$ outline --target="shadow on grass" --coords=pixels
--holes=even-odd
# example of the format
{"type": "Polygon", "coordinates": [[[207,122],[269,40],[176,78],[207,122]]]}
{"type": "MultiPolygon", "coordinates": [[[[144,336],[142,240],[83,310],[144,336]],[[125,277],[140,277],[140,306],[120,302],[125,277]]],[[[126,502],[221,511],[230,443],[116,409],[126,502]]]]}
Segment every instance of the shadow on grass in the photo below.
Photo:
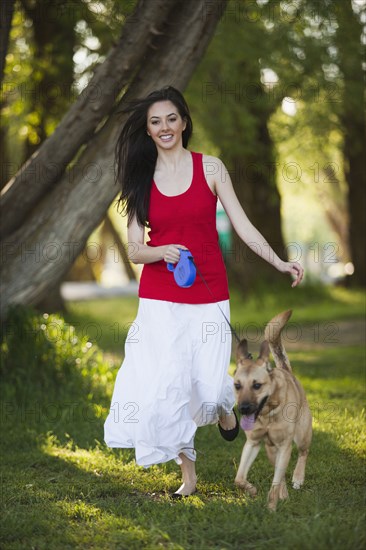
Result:
{"type": "MultiPolygon", "coordinates": [[[[340,448],[329,433],[315,432],[304,489],[297,491],[290,489],[290,500],[280,504],[276,515],[266,511],[266,496],[273,473],[263,449],[252,468],[249,479],[260,489],[256,500],[246,498],[234,486],[233,482],[244,439],[243,433],[233,444],[223,443],[215,427],[200,429],[197,434],[199,493],[183,501],[172,501],[164,491],[174,491],[178,485],[177,466],[171,463],[146,469],[135,467],[131,451],[111,451],[94,441],[93,445],[81,436],[64,443],[48,431],[50,425],[40,424],[31,425],[13,423],[5,439],[2,501],[4,526],[2,532],[3,548],[20,548],[22,544],[37,548],[69,548],[93,546],[99,548],[182,548],[186,549],[227,548],[268,548],[268,544],[281,544],[281,548],[361,548],[363,531],[361,522],[364,478],[364,464],[355,454],[340,448]],[[81,449],[77,442],[89,446],[81,449]]],[[[93,418],[93,434],[100,433],[101,419],[93,418]]],[[[288,471],[288,480],[292,474],[296,456],[294,451],[288,471]]],[[[79,422],[74,429],[80,433],[86,426],[79,422]]]]}

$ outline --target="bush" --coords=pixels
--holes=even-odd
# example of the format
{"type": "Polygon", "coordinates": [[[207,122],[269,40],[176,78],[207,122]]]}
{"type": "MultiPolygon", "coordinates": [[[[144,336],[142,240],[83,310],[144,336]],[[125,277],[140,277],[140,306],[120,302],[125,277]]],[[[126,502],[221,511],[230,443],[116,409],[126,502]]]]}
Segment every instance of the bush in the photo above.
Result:
{"type": "Polygon", "coordinates": [[[46,400],[75,395],[89,395],[101,391],[104,383],[103,394],[105,394],[105,385],[113,378],[110,366],[104,360],[101,352],[96,345],[89,342],[87,336],[80,337],[73,326],[67,323],[60,315],[35,312],[32,308],[17,305],[10,309],[3,331],[1,347],[1,369],[3,398],[20,400],[24,402],[30,400],[46,400]]]}

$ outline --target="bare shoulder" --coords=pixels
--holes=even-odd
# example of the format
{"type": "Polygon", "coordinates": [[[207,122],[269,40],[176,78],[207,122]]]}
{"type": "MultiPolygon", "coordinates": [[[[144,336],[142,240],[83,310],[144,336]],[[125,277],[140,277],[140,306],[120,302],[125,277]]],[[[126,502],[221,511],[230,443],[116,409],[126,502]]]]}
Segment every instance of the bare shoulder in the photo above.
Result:
{"type": "Polygon", "coordinates": [[[222,161],[217,157],[209,155],[203,155],[202,159],[205,177],[208,184],[212,192],[217,195],[218,193],[218,184],[223,178],[223,174],[225,173],[226,169],[222,161]]]}
{"type": "Polygon", "coordinates": [[[222,161],[217,157],[212,156],[203,154],[203,159],[202,157],[203,164],[205,167],[209,167],[219,169],[224,166],[222,161]]]}
{"type": "Polygon", "coordinates": [[[219,158],[208,155],[202,155],[203,170],[204,170],[207,182],[210,185],[211,189],[215,189],[215,183],[220,179],[220,175],[225,171],[225,167],[223,163],[219,158]]]}

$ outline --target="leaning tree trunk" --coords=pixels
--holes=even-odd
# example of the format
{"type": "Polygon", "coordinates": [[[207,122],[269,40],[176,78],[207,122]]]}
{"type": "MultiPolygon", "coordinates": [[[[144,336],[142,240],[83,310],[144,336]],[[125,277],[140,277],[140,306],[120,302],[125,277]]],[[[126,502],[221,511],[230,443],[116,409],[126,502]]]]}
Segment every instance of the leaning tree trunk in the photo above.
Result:
{"type": "Polygon", "coordinates": [[[40,199],[57,183],[80,147],[92,137],[97,127],[111,111],[119,94],[128,83],[146,54],[154,37],[159,34],[168,15],[178,10],[178,0],[155,0],[151,2],[140,1],[134,12],[125,23],[121,37],[118,43],[109,53],[104,63],[97,68],[92,79],[65,115],[54,133],[47,139],[3,189],[0,199],[0,205],[2,213],[0,220],[0,234],[3,239],[23,224],[25,218],[37,204],[40,199]]]}
{"type": "MultiPolygon", "coordinates": [[[[202,56],[226,5],[226,1],[218,1],[213,4],[204,0],[187,0],[175,3],[175,17],[167,19],[161,33],[149,48],[138,73],[112,115],[89,142],[73,167],[34,209],[32,214],[20,228],[9,237],[3,245],[3,255],[7,260],[3,268],[1,314],[5,316],[8,306],[13,303],[34,304],[43,298],[47,293],[63,276],[85,245],[87,238],[103,218],[109,206],[119,191],[114,185],[113,156],[114,146],[124,120],[117,112],[118,108],[128,100],[146,95],[154,89],[170,84],[182,89],[186,86],[193,71],[202,56]]],[[[171,6],[173,0],[166,0],[171,6]]]]}

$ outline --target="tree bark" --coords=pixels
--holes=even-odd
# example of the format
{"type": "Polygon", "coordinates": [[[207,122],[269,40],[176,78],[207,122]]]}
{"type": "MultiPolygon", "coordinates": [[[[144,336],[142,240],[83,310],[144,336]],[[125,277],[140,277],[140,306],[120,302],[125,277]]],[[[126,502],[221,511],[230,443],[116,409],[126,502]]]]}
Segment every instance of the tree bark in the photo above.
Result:
{"type": "Polygon", "coordinates": [[[107,215],[104,222],[106,230],[111,234],[115,245],[116,245],[127,275],[130,281],[136,281],[136,275],[131,265],[131,263],[128,257],[126,244],[122,242],[122,240],[120,236],[116,230],[111,219],[107,213],[107,215]]]}
{"type": "MultiPolygon", "coordinates": [[[[281,228],[280,199],[276,183],[276,169],[274,144],[268,130],[268,122],[276,105],[269,102],[261,85],[258,62],[256,58],[231,59],[218,58],[225,39],[230,32],[240,40],[240,34],[244,30],[231,27],[223,21],[205,59],[201,65],[197,83],[194,78],[190,87],[196,97],[204,81],[217,97],[212,101],[207,100],[204,112],[195,114],[214,144],[219,148],[221,157],[229,172],[237,196],[250,221],[254,224],[281,258],[285,260],[286,254],[281,228]],[[239,95],[238,90],[244,89],[248,82],[256,90],[255,101],[239,95]]],[[[267,282],[283,281],[283,275],[247,247],[233,230],[232,245],[228,247],[223,246],[223,254],[228,273],[229,283],[243,292],[250,292],[258,283],[267,282]]]]}
{"type": "Polygon", "coordinates": [[[345,164],[345,174],[348,186],[350,248],[355,271],[351,279],[351,284],[366,287],[366,251],[364,239],[366,232],[366,189],[364,161],[366,157],[365,138],[364,97],[362,65],[363,57],[363,49],[361,41],[362,25],[353,11],[351,2],[338,1],[338,19],[337,42],[340,58],[340,67],[344,77],[342,109],[342,124],[344,135],[344,144],[343,149],[345,164]]]}
{"type": "Polygon", "coordinates": [[[178,9],[179,0],[155,0],[151,2],[140,0],[133,14],[127,19],[119,42],[111,51],[104,62],[96,70],[94,76],[64,117],[56,130],[41,146],[1,191],[0,206],[2,213],[0,221],[0,236],[4,238],[19,227],[35,205],[60,178],[80,147],[92,137],[97,127],[111,111],[119,94],[128,83],[146,54],[154,37],[160,33],[163,24],[169,13],[178,9]]]}
{"type": "Polygon", "coordinates": [[[324,209],[324,212],[329,224],[339,239],[340,247],[338,254],[342,262],[346,263],[350,261],[352,256],[351,255],[349,237],[349,218],[348,205],[338,198],[343,196],[340,185],[340,182],[331,164],[329,164],[323,169],[324,179],[331,187],[331,191],[325,191],[321,186],[317,186],[317,193],[324,209]]]}
{"type": "MultiPolygon", "coordinates": [[[[1,30],[0,35],[0,85],[2,89],[6,60],[6,56],[8,51],[9,38],[14,8],[15,0],[4,0],[0,6],[0,16],[1,22],[0,26],[1,30]]],[[[3,188],[9,174],[9,162],[7,143],[7,128],[1,124],[0,131],[0,190],[3,188]]],[[[6,105],[5,93],[2,93],[0,103],[0,113],[6,105]]]]}
{"type": "Polygon", "coordinates": [[[8,49],[9,37],[11,26],[11,22],[13,16],[15,0],[4,0],[1,2],[0,13],[1,24],[0,43],[0,84],[1,86],[4,76],[5,62],[8,49]]]}
{"type": "MultiPolygon", "coordinates": [[[[114,185],[113,154],[114,146],[125,117],[114,112],[101,129],[95,133],[71,170],[62,177],[58,183],[37,206],[24,224],[3,243],[2,251],[5,262],[1,279],[1,315],[5,316],[8,306],[13,303],[34,304],[41,300],[55,283],[60,280],[83,248],[89,235],[102,220],[109,206],[119,191],[114,185]]],[[[143,64],[118,107],[133,98],[146,96],[151,91],[168,84],[184,89],[193,71],[203,54],[226,5],[226,1],[208,2],[204,0],[186,0],[175,4],[174,18],[169,18],[164,24],[161,34],[149,48],[143,64]]]]}
{"type": "MultiPolygon", "coordinates": [[[[75,49],[75,25],[77,21],[77,12],[74,8],[67,11],[67,22],[61,14],[62,3],[58,0],[51,3],[47,0],[40,0],[29,2],[29,0],[21,0],[21,4],[25,14],[31,19],[32,23],[34,46],[33,63],[34,71],[37,75],[36,82],[31,76],[29,80],[29,109],[30,113],[36,112],[40,118],[35,129],[39,139],[39,143],[43,143],[47,137],[47,123],[55,119],[58,120],[67,109],[69,105],[74,77],[74,70],[73,57],[75,49]],[[48,19],[45,25],[45,15],[48,19]]],[[[24,160],[28,159],[39,148],[39,144],[33,143],[28,137],[25,141],[24,154],[24,160]]]]}
{"type": "MultiPolygon", "coordinates": [[[[276,184],[276,168],[274,159],[273,144],[267,128],[267,120],[262,111],[262,118],[257,117],[257,141],[260,146],[250,157],[239,158],[235,157],[226,159],[231,172],[234,187],[240,203],[242,204],[249,219],[259,230],[279,257],[285,260],[287,256],[281,230],[280,198],[276,184]]],[[[242,291],[249,292],[259,283],[279,283],[283,280],[283,276],[264,260],[247,247],[234,231],[232,250],[224,251],[224,257],[227,262],[229,281],[242,291]]]]}

